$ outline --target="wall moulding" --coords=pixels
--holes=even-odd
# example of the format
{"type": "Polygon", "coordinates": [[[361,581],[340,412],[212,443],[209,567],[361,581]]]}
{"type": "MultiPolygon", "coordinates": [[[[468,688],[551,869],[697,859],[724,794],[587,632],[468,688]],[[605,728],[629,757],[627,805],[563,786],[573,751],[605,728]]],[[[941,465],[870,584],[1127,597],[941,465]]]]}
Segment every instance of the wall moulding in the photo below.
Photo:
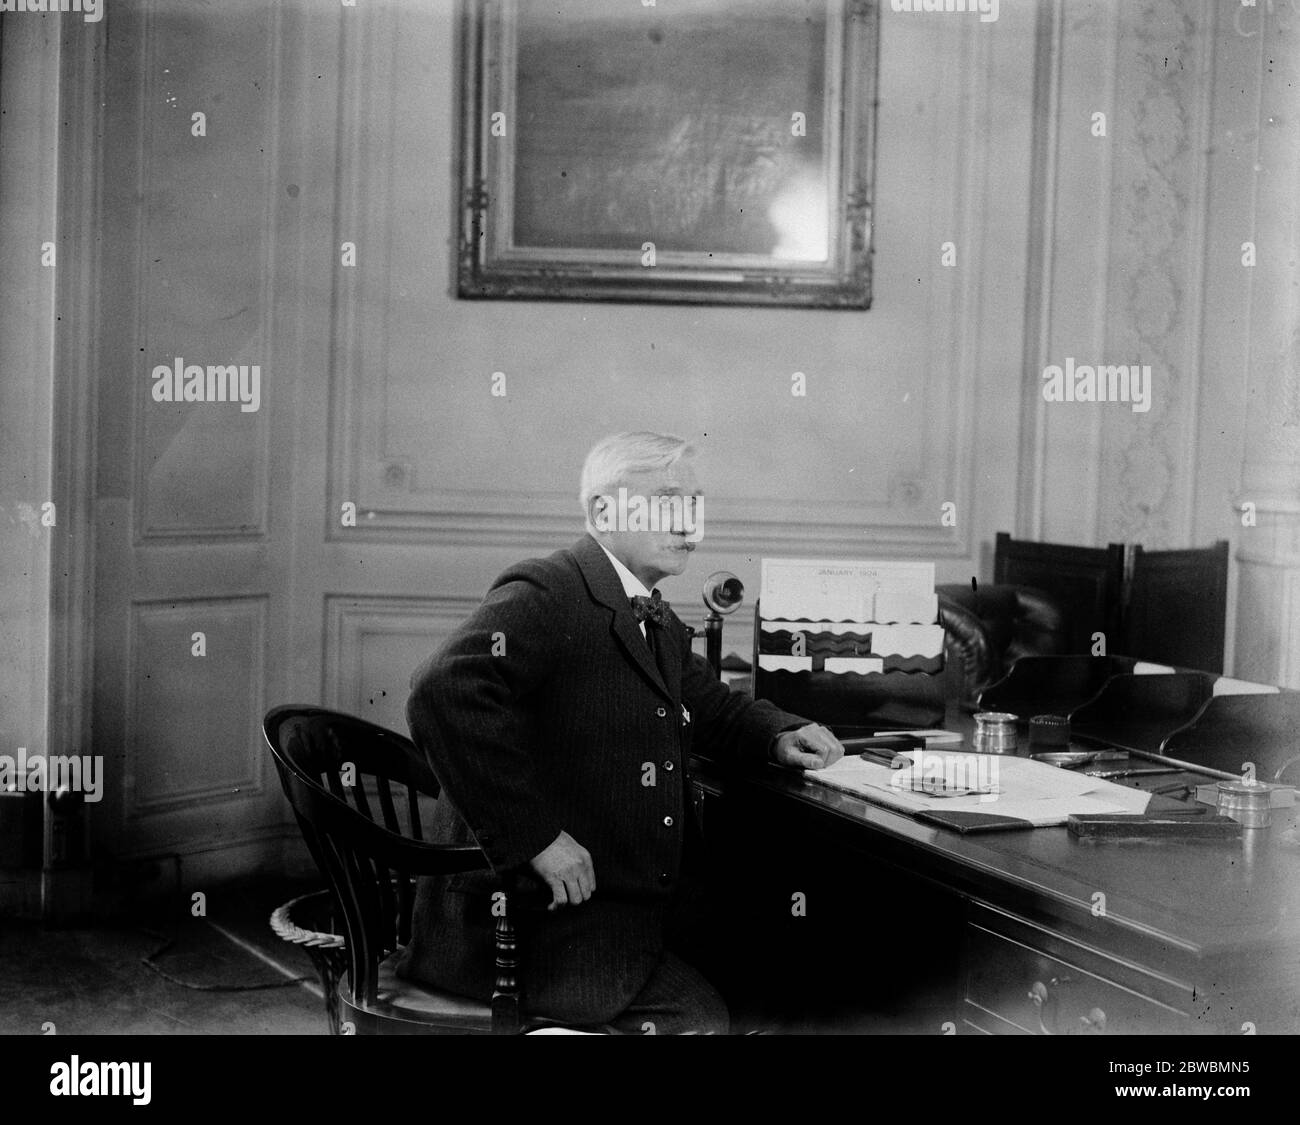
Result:
{"type": "Polygon", "coordinates": [[[263,594],[225,597],[134,600],[131,604],[127,647],[128,691],[125,730],[132,732],[124,753],[125,785],[124,815],[128,821],[221,801],[247,802],[264,794],[266,765],[261,750],[260,722],[265,710],[265,652],[269,598],[263,594]],[[217,756],[203,758],[205,781],[196,785],[173,779],[192,776],[186,766],[210,732],[189,733],[182,691],[164,691],[152,682],[154,672],[164,684],[172,676],[186,682],[176,671],[183,660],[193,660],[196,678],[191,688],[207,715],[233,714],[244,717],[231,737],[207,747],[217,756]],[[212,697],[205,692],[204,676],[218,678],[229,691],[222,706],[212,709],[212,697]],[[245,676],[243,689],[223,678],[228,671],[245,676]],[[203,633],[203,657],[194,654],[194,633],[203,633]],[[144,777],[153,788],[146,791],[137,779],[144,777]],[[146,646],[143,639],[153,632],[153,643],[146,646]],[[152,768],[145,768],[151,755],[157,759],[152,768]],[[242,634],[246,644],[232,648],[242,634]],[[224,762],[220,773],[208,767],[224,762]]]}
{"type": "MultiPolygon", "coordinates": [[[[426,453],[392,437],[396,392],[416,377],[391,369],[396,356],[388,341],[401,338],[398,316],[410,316],[408,291],[419,283],[395,268],[394,235],[384,218],[394,198],[394,162],[364,158],[378,145],[401,150],[402,139],[389,108],[400,101],[403,20],[415,19],[409,12],[387,10],[366,21],[345,21],[339,39],[339,170],[334,192],[336,241],[362,241],[368,250],[354,270],[335,271],[329,375],[331,402],[326,500],[320,527],[326,541],[448,546],[544,548],[568,544],[582,529],[571,497],[552,492],[453,486],[457,477],[438,463],[436,450],[454,450],[464,431],[454,411],[430,412],[426,453]],[[356,505],[356,527],[344,526],[340,516],[344,503],[356,505]]],[[[711,520],[705,536],[716,549],[750,553],[805,552],[970,558],[974,544],[975,414],[984,381],[979,286],[941,275],[927,290],[928,321],[937,325],[913,380],[916,424],[912,448],[933,451],[903,471],[913,483],[872,504],[834,500],[818,505],[768,495],[718,501],[726,516],[711,520]],[[940,505],[954,500],[960,515],[955,528],[941,524],[940,505]]],[[[936,135],[946,154],[934,159],[951,185],[941,226],[962,246],[982,245],[984,214],[961,185],[987,184],[990,156],[986,146],[969,141],[996,80],[997,59],[984,36],[963,39],[957,81],[944,87],[935,110],[936,135]]],[[[472,305],[482,314],[481,302],[453,302],[435,313],[450,318],[449,332],[472,305]]],[[[454,256],[454,245],[434,238],[437,250],[454,256]]],[[[505,306],[502,316],[519,316],[519,306],[505,306]]],[[[610,315],[610,306],[593,306],[597,315],[610,315]]]]}
{"type": "MultiPolygon", "coordinates": [[[[244,307],[217,318],[250,325],[235,354],[210,354],[211,323],[187,324],[194,311],[180,308],[166,327],[175,338],[159,339],[159,316],[151,301],[162,292],[186,289],[176,285],[175,212],[194,204],[176,164],[159,171],[156,166],[162,155],[174,155],[178,130],[189,141],[189,118],[179,127],[174,82],[180,80],[161,53],[166,21],[185,19],[178,6],[146,0],[139,7],[139,96],[136,118],[134,237],[135,324],[131,357],[141,370],[132,382],[134,434],[141,435],[132,444],[133,539],[136,546],[199,540],[218,542],[265,540],[269,534],[270,459],[272,388],[281,377],[275,363],[276,195],[280,157],[280,108],[286,100],[282,61],[286,54],[283,11],[273,5],[257,16],[267,22],[261,66],[268,79],[258,122],[241,123],[258,131],[264,155],[258,163],[259,237],[257,292],[244,307]],[[196,413],[219,409],[234,411],[241,435],[247,425],[256,428],[246,444],[253,464],[239,467],[253,482],[246,506],[234,519],[210,524],[194,523],[184,517],[163,520],[153,509],[159,463],[181,474],[197,460],[229,458],[229,431],[214,430],[212,416],[196,413]],[[251,419],[235,405],[165,404],[151,401],[152,380],[142,376],[158,367],[174,365],[178,357],[186,366],[259,368],[259,407],[251,419]],[[183,419],[167,441],[159,441],[152,463],[146,455],[151,420],[161,410],[184,411],[183,419]],[[155,244],[150,224],[154,212],[163,231],[155,244]],[[184,339],[192,340],[202,354],[186,353],[184,339]]],[[[222,144],[216,131],[208,144],[222,144]]],[[[193,504],[193,494],[180,494],[193,504]]],[[[186,44],[183,31],[175,38],[186,44]]]]}
{"type": "Polygon", "coordinates": [[[481,597],[458,595],[423,597],[405,595],[327,594],[324,599],[325,649],[322,665],[322,696],[326,706],[360,714],[359,696],[365,671],[362,666],[365,638],[374,636],[427,638],[429,653],[480,605],[481,597]]]}

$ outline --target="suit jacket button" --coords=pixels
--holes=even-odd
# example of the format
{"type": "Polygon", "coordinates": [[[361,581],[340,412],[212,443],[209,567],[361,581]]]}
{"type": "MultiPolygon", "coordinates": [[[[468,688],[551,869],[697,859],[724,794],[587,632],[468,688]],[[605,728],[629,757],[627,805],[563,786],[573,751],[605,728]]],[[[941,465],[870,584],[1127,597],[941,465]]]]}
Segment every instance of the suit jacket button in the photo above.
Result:
{"type": "Polygon", "coordinates": [[[656,715],[661,718],[667,716],[667,710],[661,706],[656,709],[656,715]]]}
{"type": "Polygon", "coordinates": [[[661,872],[659,876],[659,881],[661,885],[666,886],[671,883],[671,875],[666,872],[661,872]]]}
{"type": "Polygon", "coordinates": [[[664,766],[665,771],[670,772],[674,769],[674,764],[670,759],[669,761],[665,761],[664,766]]]}
{"type": "Polygon", "coordinates": [[[670,827],[673,825],[674,821],[672,816],[664,816],[663,821],[664,825],[670,827]]]}

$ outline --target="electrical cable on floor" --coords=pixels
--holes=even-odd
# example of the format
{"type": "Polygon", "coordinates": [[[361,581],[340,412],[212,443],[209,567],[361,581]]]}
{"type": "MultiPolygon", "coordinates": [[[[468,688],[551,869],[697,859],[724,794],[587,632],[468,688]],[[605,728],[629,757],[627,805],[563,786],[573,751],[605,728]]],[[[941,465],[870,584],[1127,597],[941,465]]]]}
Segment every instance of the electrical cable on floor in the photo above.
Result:
{"type": "Polygon", "coordinates": [[[141,958],[141,963],[168,982],[190,990],[213,992],[237,992],[263,990],[290,986],[313,980],[310,976],[290,977],[280,981],[262,983],[234,985],[226,984],[201,984],[185,981],[173,976],[156,963],[155,959],[161,956],[176,944],[175,939],[167,938],[164,934],[142,927],[136,927],[139,931],[165,943],[146,957],[141,958]]]}

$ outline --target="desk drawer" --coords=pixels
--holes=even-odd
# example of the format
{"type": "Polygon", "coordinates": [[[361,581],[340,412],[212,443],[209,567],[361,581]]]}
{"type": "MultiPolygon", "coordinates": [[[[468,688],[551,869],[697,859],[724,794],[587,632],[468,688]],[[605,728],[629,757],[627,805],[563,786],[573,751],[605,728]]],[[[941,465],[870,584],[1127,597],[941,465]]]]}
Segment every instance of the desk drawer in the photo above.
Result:
{"type": "Polygon", "coordinates": [[[963,955],[964,969],[964,1018],[973,1029],[993,1033],[1069,1034],[1133,1034],[1178,1033],[1191,1030],[1186,1012],[1179,1007],[1183,992],[1178,985],[1081,946],[1074,946],[1042,930],[990,911],[980,911],[966,926],[963,955]]]}

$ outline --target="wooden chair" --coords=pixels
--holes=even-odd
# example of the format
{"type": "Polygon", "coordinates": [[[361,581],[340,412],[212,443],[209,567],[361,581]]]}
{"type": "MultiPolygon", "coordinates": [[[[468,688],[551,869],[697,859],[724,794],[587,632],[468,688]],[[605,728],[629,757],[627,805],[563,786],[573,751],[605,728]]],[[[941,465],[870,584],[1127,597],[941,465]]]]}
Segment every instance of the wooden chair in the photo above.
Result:
{"type": "Polygon", "coordinates": [[[336,931],[333,895],[326,889],[293,898],[275,909],[269,919],[270,929],[284,941],[296,945],[308,954],[320,978],[330,1034],[340,1034],[339,985],[347,970],[346,941],[336,931]]]}
{"type": "Polygon", "coordinates": [[[982,691],[1002,678],[1021,657],[1058,655],[1064,646],[1064,615],[1056,599],[1044,591],[1023,585],[970,585],[964,583],[936,585],[940,623],[944,626],[950,684],[957,680],[959,700],[974,701],[982,691]]]}
{"type": "Polygon", "coordinates": [[[478,847],[436,845],[424,841],[420,802],[437,797],[441,786],[411,740],[363,720],[313,706],[282,706],[269,711],[263,724],[265,738],[307,844],[332,893],[346,936],[347,976],[339,985],[338,1008],[343,1034],[517,1033],[526,1029],[521,1016],[515,932],[505,902],[496,924],[496,981],[490,1005],[398,978],[392,970],[396,954],[409,940],[416,877],[486,869],[489,862],[478,847]]]}
{"type": "Polygon", "coordinates": [[[1209,548],[1149,551],[1137,544],[1132,547],[1125,610],[1123,652],[1136,658],[1218,673],[1223,671],[1227,600],[1229,542],[1222,539],[1209,548]]]}
{"type": "Polygon", "coordinates": [[[1071,734],[1086,744],[1158,752],[1168,736],[1191,721],[1213,696],[1214,675],[1193,670],[1160,674],[1122,673],[1111,676],[1095,697],[1070,712],[1071,734]]]}
{"type": "Polygon", "coordinates": [[[1122,651],[1121,636],[1124,572],[1124,547],[1120,544],[1111,544],[1104,548],[1091,548],[1013,539],[1007,532],[998,532],[995,540],[994,583],[1030,586],[1046,592],[1055,598],[1065,614],[1063,653],[1091,653],[1093,633],[1105,633],[1107,653],[1122,651]]]}
{"type": "Polygon", "coordinates": [[[1025,655],[1019,658],[1002,678],[985,688],[978,697],[980,709],[987,711],[1011,712],[1025,721],[1038,714],[1068,715],[1096,697],[1113,676],[1132,672],[1136,662],[1127,657],[1074,655],[1044,656],[1025,655]]]}
{"type": "Polygon", "coordinates": [[[1215,696],[1188,722],[1167,736],[1159,748],[1160,753],[1235,773],[1247,760],[1255,764],[1257,778],[1262,781],[1300,784],[1300,692],[1280,691],[1273,694],[1239,694],[1215,696]]]}

